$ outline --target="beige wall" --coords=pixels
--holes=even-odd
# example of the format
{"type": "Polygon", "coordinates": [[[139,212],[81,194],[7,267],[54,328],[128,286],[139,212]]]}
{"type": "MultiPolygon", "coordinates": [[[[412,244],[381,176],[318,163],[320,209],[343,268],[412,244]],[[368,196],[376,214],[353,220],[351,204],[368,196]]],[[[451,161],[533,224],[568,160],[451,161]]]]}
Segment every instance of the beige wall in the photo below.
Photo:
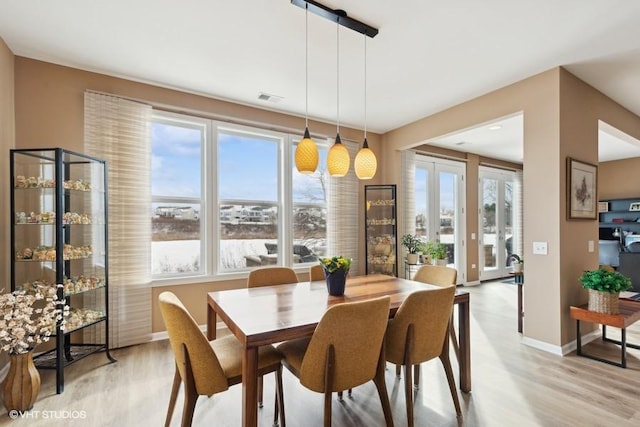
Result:
{"type": "Polygon", "coordinates": [[[640,197],[640,186],[638,182],[640,167],[640,158],[627,159],[615,161],[605,162],[599,164],[598,195],[599,199],[631,198],[636,197],[640,197]]]}
{"type": "MultiPolygon", "coordinates": [[[[61,147],[83,152],[83,93],[88,89],[140,100],[174,111],[191,113],[206,117],[231,120],[238,123],[255,125],[288,132],[301,132],[305,126],[303,118],[240,105],[205,97],[107,76],[20,57],[15,57],[16,123],[16,143],[19,148],[61,147]]],[[[170,289],[180,296],[197,321],[202,324],[206,322],[206,292],[225,288],[245,286],[245,280],[236,280],[153,288],[152,331],[157,332],[165,329],[157,305],[157,296],[161,291],[170,289]]],[[[335,136],[335,124],[310,121],[309,128],[316,136],[335,136]]],[[[340,132],[343,140],[362,141],[362,131],[341,126],[340,132]]],[[[369,146],[375,152],[380,163],[380,135],[368,133],[369,146]]],[[[362,206],[364,184],[382,184],[380,173],[374,180],[361,182],[360,201],[362,206]]],[[[364,254],[364,230],[361,225],[359,232],[361,245],[359,254],[364,254]]],[[[7,175],[0,178],[0,187],[6,188],[7,175]]],[[[360,273],[364,274],[364,263],[360,262],[360,273]]]]}
{"type": "MultiPolygon", "coordinates": [[[[0,197],[0,218],[0,240],[2,247],[0,251],[0,292],[3,288],[5,292],[10,290],[10,228],[9,207],[10,189],[8,184],[9,174],[9,150],[14,147],[15,140],[14,135],[15,126],[14,111],[14,55],[0,37],[0,157],[0,197]]],[[[6,352],[0,352],[0,367],[5,365],[8,359],[6,352]]]]}
{"type": "MultiPolygon", "coordinates": [[[[582,270],[597,267],[597,253],[588,253],[588,240],[597,241],[597,221],[567,221],[566,216],[566,158],[571,157],[597,164],[597,120],[600,119],[638,139],[640,122],[639,118],[561,68],[555,68],[420,120],[383,135],[383,158],[399,158],[401,150],[419,146],[436,137],[471,127],[520,112],[524,114],[524,255],[526,259],[525,326],[524,335],[527,342],[544,347],[547,343],[555,351],[575,338],[574,325],[568,314],[569,305],[586,302],[586,292],[580,288],[577,278],[582,270]],[[533,241],[548,242],[548,255],[532,255],[533,241]]],[[[385,162],[383,176],[387,182],[401,185],[401,172],[397,162],[385,162]]],[[[467,216],[467,234],[477,230],[477,222],[474,216],[467,216]]],[[[469,174],[476,176],[474,161],[468,162],[469,174]]],[[[468,211],[475,206],[468,197],[468,211]]],[[[468,277],[473,277],[474,272],[467,269],[468,277]]],[[[478,257],[468,250],[468,256],[478,257]]],[[[470,258],[468,268],[474,261],[470,258]]]]}

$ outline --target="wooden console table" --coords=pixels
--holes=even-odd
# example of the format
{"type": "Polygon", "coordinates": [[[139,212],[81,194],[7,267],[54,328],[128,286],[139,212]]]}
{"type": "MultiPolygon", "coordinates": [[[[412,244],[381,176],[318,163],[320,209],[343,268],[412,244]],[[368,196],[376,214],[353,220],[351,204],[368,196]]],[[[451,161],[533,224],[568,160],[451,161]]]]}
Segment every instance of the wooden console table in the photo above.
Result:
{"type": "Polygon", "coordinates": [[[606,363],[621,367],[626,369],[626,347],[640,349],[639,345],[628,343],[626,341],[626,328],[640,319],[640,302],[626,299],[619,299],[620,314],[607,314],[587,310],[587,304],[580,306],[570,306],[570,317],[576,320],[577,342],[577,355],[589,358],[606,363]],[[602,340],[614,343],[621,346],[621,363],[587,354],[582,351],[580,324],[581,320],[602,325],[602,340]],[[606,326],[616,327],[621,329],[621,341],[615,340],[606,337],[606,326]]]}

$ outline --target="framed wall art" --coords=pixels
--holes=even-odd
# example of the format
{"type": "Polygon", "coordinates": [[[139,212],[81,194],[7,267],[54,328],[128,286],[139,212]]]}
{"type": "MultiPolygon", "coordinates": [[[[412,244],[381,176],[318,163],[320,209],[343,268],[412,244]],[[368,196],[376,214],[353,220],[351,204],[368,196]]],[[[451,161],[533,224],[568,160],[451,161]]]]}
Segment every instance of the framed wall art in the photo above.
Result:
{"type": "Polygon", "coordinates": [[[593,220],[597,219],[597,209],[598,205],[597,196],[597,166],[571,158],[567,158],[567,215],[568,219],[588,219],[593,220]]]}

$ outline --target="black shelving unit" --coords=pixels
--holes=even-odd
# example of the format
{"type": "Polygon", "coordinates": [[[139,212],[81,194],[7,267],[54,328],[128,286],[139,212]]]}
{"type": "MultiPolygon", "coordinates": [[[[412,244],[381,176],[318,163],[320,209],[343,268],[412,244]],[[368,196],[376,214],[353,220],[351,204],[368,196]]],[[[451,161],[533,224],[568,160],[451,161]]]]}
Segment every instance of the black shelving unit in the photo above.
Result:
{"type": "Polygon", "coordinates": [[[366,274],[383,274],[397,276],[397,250],[396,185],[365,185],[365,228],[366,274]]]}
{"type": "Polygon", "coordinates": [[[93,353],[103,351],[110,361],[116,362],[109,352],[108,325],[107,170],[105,161],[82,154],[59,148],[10,150],[10,175],[11,197],[10,206],[12,219],[11,236],[11,290],[22,289],[32,292],[39,288],[57,287],[58,299],[63,299],[70,308],[64,329],[59,323],[56,328],[54,348],[36,356],[33,360],[39,369],[56,369],[56,391],[61,394],[64,389],[64,368],[93,353]]]}

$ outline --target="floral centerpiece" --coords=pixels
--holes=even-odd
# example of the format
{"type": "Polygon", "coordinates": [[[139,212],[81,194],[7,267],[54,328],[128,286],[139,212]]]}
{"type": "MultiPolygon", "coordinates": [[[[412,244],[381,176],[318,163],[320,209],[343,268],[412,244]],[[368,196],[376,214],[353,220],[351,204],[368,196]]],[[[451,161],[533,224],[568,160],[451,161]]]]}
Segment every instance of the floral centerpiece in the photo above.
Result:
{"type": "Polygon", "coordinates": [[[327,288],[330,295],[338,296],[343,295],[346,283],[346,278],[349,272],[351,263],[351,259],[340,256],[335,256],[330,258],[320,258],[319,261],[323,268],[327,284],[327,288]]]}
{"type": "Polygon", "coordinates": [[[58,301],[56,287],[51,286],[30,294],[24,290],[19,290],[9,293],[0,293],[0,350],[8,352],[10,357],[10,366],[3,387],[3,402],[7,411],[20,410],[28,410],[32,408],[40,389],[40,376],[33,362],[33,350],[38,344],[48,341],[50,337],[56,330],[56,324],[64,328],[64,315],[69,311],[62,301],[58,301]]]}
{"type": "Polygon", "coordinates": [[[58,321],[64,322],[63,315],[65,311],[59,307],[55,287],[50,287],[44,290],[28,293],[23,290],[18,290],[11,293],[0,293],[0,349],[11,354],[23,354],[33,350],[36,345],[48,341],[54,331],[58,321]]]}

